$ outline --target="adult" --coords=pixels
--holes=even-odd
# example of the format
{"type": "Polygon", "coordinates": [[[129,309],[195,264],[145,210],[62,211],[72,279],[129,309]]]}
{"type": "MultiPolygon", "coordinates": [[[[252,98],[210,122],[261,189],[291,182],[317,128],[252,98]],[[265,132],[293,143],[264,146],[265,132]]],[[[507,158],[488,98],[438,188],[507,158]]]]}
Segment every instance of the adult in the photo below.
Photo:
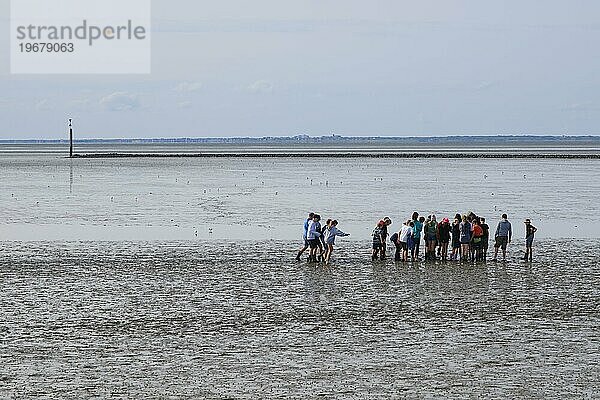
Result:
{"type": "Polygon", "coordinates": [[[508,244],[512,243],[512,226],[508,219],[507,214],[503,214],[501,220],[498,224],[495,234],[495,250],[494,261],[497,261],[497,258],[500,247],[503,253],[503,261],[506,261],[506,256],[508,244]]]}

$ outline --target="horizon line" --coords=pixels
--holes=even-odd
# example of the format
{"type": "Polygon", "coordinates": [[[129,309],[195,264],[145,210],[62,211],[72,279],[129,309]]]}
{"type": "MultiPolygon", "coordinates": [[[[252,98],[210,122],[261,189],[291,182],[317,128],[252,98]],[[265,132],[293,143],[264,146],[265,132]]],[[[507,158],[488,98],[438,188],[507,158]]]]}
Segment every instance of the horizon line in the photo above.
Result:
{"type": "MultiPolygon", "coordinates": [[[[492,138],[520,138],[524,139],[528,138],[537,139],[545,138],[564,139],[591,138],[600,139],[600,134],[575,135],[557,134],[501,134],[489,135],[479,134],[475,135],[461,134],[444,135],[422,136],[347,136],[335,134],[314,136],[305,134],[295,134],[297,135],[269,136],[205,136],[157,137],[113,137],[101,138],[97,137],[81,138],[75,138],[73,142],[108,141],[163,141],[186,140],[266,140],[270,139],[281,140],[304,139],[304,140],[319,139],[338,139],[363,140],[367,139],[390,140],[409,140],[444,139],[471,138],[491,139],[492,138]]],[[[68,138],[8,138],[4,139],[0,139],[0,143],[15,142],[69,142],[68,138]]]]}

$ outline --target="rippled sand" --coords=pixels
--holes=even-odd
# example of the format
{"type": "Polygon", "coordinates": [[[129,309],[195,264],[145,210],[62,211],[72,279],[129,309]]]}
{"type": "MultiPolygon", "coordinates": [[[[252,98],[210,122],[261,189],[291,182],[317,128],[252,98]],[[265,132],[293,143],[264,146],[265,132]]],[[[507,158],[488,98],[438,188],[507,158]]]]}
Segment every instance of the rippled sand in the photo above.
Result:
{"type": "Polygon", "coordinates": [[[68,398],[101,397],[251,398],[482,397],[592,398],[600,393],[600,304],[598,258],[599,241],[548,241],[538,243],[537,260],[530,264],[517,261],[518,247],[514,246],[509,263],[409,265],[368,261],[368,243],[341,243],[331,268],[292,262],[294,242],[94,242],[0,243],[0,397],[68,398]]]}

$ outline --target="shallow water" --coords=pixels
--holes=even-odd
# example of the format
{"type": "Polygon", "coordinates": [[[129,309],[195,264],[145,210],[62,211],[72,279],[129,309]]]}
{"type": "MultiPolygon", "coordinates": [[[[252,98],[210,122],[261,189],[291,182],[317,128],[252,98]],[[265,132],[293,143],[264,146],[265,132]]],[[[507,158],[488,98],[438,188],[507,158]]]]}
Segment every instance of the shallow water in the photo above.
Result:
{"type": "Polygon", "coordinates": [[[508,212],[518,237],[524,236],[523,218],[531,218],[539,230],[539,238],[600,238],[600,178],[600,160],[542,160],[514,159],[506,160],[448,159],[329,159],[325,157],[308,159],[270,158],[246,159],[66,159],[50,153],[32,155],[0,153],[0,209],[4,212],[0,224],[0,240],[189,240],[197,238],[207,240],[273,239],[296,240],[301,236],[302,224],[308,210],[339,220],[341,229],[352,233],[351,241],[369,238],[373,225],[386,214],[396,222],[391,229],[399,229],[401,220],[409,217],[413,211],[451,217],[457,212],[473,211],[487,218],[493,228],[501,213],[508,212]]]}
{"type": "Polygon", "coordinates": [[[446,264],[397,265],[390,261],[370,263],[367,243],[340,242],[331,268],[292,262],[295,243],[289,242],[59,242],[1,242],[0,251],[0,397],[45,397],[49,398],[116,397],[262,398],[467,397],[591,398],[600,395],[600,275],[597,258],[600,242],[543,240],[537,243],[536,259],[532,264],[518,262],[518,246],[511,248],[509,262],[472,265],[446,264]]]}

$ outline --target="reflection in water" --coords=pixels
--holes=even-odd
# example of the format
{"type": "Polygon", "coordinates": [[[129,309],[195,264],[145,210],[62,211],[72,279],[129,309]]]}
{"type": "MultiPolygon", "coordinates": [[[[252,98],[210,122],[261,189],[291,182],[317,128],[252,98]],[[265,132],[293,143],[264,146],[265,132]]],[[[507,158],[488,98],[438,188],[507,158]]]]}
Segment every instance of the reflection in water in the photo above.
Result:
{"type": "Polygon", "coordinates": [[[332,398],[392,397],[402,392],[403,397],[497,397],[586,398],[597,394],[599,373],[600,273],[597,268],[598,241],[560,241],[539,241],[537,260],[530,264],[518,261],[519,251],[513,247],[508,263],[411,265],[369,261],[368,243],[345,243],[337,248],[334,262],[329,268],[292,262],[296,242],[96,242],[0,243],[0,337],[3,343],[0,397],[84,397],[109,395],[123,397],[204,397],[253,398],[309,397],[319,394],[332,398]]]}
{"type": "Polygon", "coordinates": [[[73,160],[71,159],[69,159],[69,170],[70,174],[69,179],[69,193],[72,194],[73,192],[73,160]]]}

